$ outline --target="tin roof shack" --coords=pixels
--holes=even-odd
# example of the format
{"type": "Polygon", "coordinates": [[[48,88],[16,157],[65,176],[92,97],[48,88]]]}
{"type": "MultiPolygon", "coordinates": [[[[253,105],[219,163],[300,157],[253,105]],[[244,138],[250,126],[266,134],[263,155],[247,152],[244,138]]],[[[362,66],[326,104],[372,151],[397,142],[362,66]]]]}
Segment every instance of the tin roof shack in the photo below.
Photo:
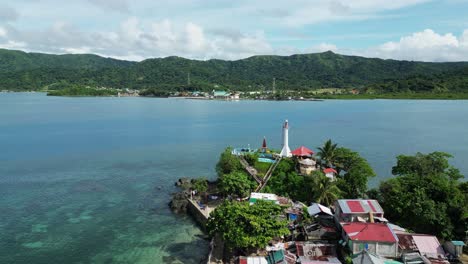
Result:
{"type": "Polygon", "coordinates": [[[296,264],[297,259],[296,255],[286,250],[280,250],[276,251],[270,251],[266,257],[268,264],[296,264]]]}
{"type": "Polygon", "coordinates": [[[307,209],[310,216],[325,215],[333,216],[333,214],[330,208],[327,207],[317,203],[313,203],[307,209]]]}
{"type": "Polygon", "coordinates": [[[339,222],[374,222],[375,220],[383,222],[387,221],[384,217],[384,212],[378,201],[374,200],[352,199],[342,199],[335,202],[335,216],[339,222]]]}
{"type": "Polygon", "coordinates": [[[446,241],[443,246],[446,252],[450,253],[454,258],[459,258],[463,253],[463,248],[465,245],[466,244],[462,241],[446,241]]]}
{"type": "Polygon", "coordinates": [[[433,264],[449,263],[445,256],[445,252],[440,244],[438,240],[435,236],[421,234],[401,233],[396,233],[399,240],[399,246],[400,252],[403,257],[409,253],[419,253],[422,257],[428,261],[433,264]]]}
{"type": "Polygon", "coordinates": [[[398,239],[392,230],[384,223],[368,223],[354,222],[352,223],[343,223],[342,226],[343,231],[342,233],[343,239],[348,246],[352,254],[356,254],[365,249],[371,253],[379,256],[391,258],[397,258],[398,254],[398,239]]]}
{"type": "Polygon", "coordinates": [[[293,203],[293,204],[284,210],[288,220],[291,221],[301,222],[303,219],[303,204],[301,203],[293,203]]]}
{"type": "Polygon", "coordinates": [[[372,254],[365,250],[354,256],[352,260],[353,264],[400,264],[402,263],[397,261],[381,258],[373,254],[372,254]]]}
{"type": "Polygon", "coordinates": [[[297,251],[296,253],[300,260],[300,263],[304,264],[305,263],[342,263],[337,259],[336,250],[336,246],[327,242],[322,242],[318,241],[316,242],[296,242],[296,247],[297,251]]]}
{"type": "Polygon", "coordinates": [[[307,222],[303,223],[305,238],[305,240],[338,240],[340,237],[331,209],[322,205],[317,203],[313,203],[312,205],[307,208],[308,213],[312,218],[307,222]]]}

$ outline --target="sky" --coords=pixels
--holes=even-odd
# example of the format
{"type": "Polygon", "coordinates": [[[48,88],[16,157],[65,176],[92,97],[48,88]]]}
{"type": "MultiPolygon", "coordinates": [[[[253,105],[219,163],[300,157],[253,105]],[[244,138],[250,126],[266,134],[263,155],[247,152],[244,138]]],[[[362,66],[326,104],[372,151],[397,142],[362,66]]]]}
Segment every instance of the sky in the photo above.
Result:
{"type": "Polygon", "coordinates": [[[341,54],[404,60],[431,61],[468,61],[468,0],[430,1],[426,0],[277,0],[68,0],[0,0],[0,48],[57,54],[72,53],[91,53],[114,58],[139,61],[149,58],[175,56],[204,60],[211,59],[237,60],[255,55],[286,55],[331,51],[341,54]]]}

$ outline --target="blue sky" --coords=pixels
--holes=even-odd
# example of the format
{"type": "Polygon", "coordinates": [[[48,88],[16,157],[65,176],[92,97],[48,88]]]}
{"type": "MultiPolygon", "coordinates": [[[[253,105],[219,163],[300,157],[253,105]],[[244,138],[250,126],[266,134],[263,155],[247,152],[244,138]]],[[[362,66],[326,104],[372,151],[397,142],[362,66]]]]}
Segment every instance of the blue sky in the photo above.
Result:
{"type": "Polygon", "coordinates": [[[255,55],[268,54],[287,55],[299,53],[310,53],[331,50],[337,53],[370,57],[430,61],[468,61],[468,0],[429,1],[425,0],[296,0],[283,1],[254,0],[141,0],[137,1],[123,0],[70,0],[66,1],[46,0],[1,0],[0,5],[0,47],[28,51],[54,53],[94,53],[99,55],[132,60],[141,60],[154,57],[179,56],[198,59],[239,59],[255,55]]]}

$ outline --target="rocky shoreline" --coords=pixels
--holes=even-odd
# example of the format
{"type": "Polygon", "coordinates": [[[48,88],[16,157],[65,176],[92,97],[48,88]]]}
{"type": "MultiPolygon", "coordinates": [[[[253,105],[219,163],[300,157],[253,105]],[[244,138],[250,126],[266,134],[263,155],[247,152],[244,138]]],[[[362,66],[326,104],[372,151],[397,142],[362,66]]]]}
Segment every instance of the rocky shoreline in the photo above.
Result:
{"type": "Polygon", "coordinates": [[[168,205],[174,213],[180,214],[184,214],[187,213],[188,198],[190,197],[189,189],[192,184],[192,180],[188,178],[181,178],[176,181],[175,186],[179,187],[182,190],[173,194],[171,200],[168,205]]]}

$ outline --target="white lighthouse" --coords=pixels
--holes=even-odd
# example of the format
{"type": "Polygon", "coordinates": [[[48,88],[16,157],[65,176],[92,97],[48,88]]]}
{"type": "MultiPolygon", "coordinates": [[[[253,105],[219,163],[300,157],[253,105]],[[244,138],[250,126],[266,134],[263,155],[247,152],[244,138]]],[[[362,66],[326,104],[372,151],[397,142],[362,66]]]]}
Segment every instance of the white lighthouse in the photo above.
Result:
{"type": "Polygon", "coordinates": [[[291,151],[289,147],[288,140],[288,120],[285,120],[285,122],[283,126],[283,140],[282,149],[280,155],[280,156],[285,157],[290,157],[292,156],[291,151]]]}

